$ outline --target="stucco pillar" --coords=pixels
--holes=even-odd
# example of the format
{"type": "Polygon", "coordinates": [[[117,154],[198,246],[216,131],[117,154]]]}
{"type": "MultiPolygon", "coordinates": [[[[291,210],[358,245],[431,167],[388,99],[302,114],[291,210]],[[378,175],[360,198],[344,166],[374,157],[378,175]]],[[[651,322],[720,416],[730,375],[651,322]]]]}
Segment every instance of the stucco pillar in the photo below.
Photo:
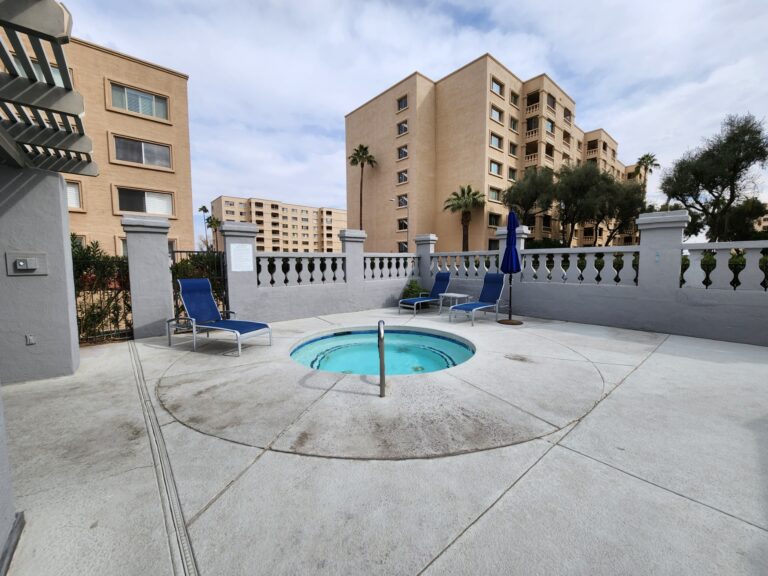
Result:
{"type": "MultiPolygon", "coordinates": [[[[641,214],[637,220],[637,226],[640,232],[640,252],[638,282],[638,287],[645,291],[678,291],[681,268],[683,232],[691,218],[684,209],[679,211],[647,213],[641,214]]],[[[625,266],[632,264],[625,262],[625,266]]]]}
{"type": "Polygon", "coordinates": [[[229,308],[241,315],[251,315],[255,312],[249,309],[246,304],[248,292],[258,288],[258,272],[255,255],[255,239],[259,231],[258,226],[252,223],[224,222],[220,229],[223,240],[227,269],[227,294],[229,302],[229,308]]]}
{"type": "Polygon", "coordinates": [[[0,491],[0,574],[4,574],[4,568],[10,563],[22,530],[24,526],[24,512],[16,512],[14,497],[11,480],[12,476],[8,456],[2,399],[0,396],[0,487],[3,487],[0,491]]]}
{"type": "Polygon", "coordinates": [[[431,273],[431,256],[434,252],[438,237],[433,234],[426,234],[422,235],[417,235],[414,240],[416,245],[416,254],[418,258],[418,262],[420,281],[422,287],[431,286],[432,282],[431,273]]]}
{"type": "Polygon", "coordinates": [[[60,174],[34,169],[22,169],[0,166],[0,380],[3,384],[72,374],[79,366],[79,348],[65,180],[60,174]]]}
{"type": "Polygon", "coordinates": [[[164,218],[140,216],[123,217],[121,222],[126,235],[131,293],[131,303],[134,339],[165,335],[166,331],[166,321],[174,316],[172,285],[167,235],[170,226],[168,220],[164,218]]]}
{"type": "Polygon", "coordinates": [[[340,231],[339,236],[342,246],[342,251],[346,256],[346,281],[348,285],[360,284],[361,286],[364,281],[364,244],[367,234],[361,230],[354,230],[346,229],[340,231]]]}

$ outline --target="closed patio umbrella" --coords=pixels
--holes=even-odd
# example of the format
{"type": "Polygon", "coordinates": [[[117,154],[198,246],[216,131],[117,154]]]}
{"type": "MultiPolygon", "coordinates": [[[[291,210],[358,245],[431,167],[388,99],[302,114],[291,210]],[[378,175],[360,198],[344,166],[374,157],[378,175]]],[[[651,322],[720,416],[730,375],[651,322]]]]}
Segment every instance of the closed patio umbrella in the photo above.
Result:
{"type": "Polygon", "coordinates": [[[519,255],[517,248],[516,235],[516,230],[519,224],[515,211],[510,211],[508,216],[507,227],[507,240],[505,249],[500,266],[502,272],[509,275],[508,287],[509,291],[508,318],[497,321],[502,324],[513,325],[521,325],[521,321],[512,319],[511,309],[512,301],[512,275],[521,271],[521,267],[519,255]]]}

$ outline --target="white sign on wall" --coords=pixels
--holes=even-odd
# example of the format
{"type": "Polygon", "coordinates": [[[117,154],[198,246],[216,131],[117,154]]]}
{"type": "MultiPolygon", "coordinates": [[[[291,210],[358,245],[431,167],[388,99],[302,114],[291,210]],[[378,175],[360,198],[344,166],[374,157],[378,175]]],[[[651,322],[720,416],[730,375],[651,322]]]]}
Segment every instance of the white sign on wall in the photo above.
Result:
{"type": "Polygon", "coordinates": [[[254,263],[253,248],[252,244],[230,244],[229,266],[229,270],[233,272],[252,272],[254,269],[254,263]]]}

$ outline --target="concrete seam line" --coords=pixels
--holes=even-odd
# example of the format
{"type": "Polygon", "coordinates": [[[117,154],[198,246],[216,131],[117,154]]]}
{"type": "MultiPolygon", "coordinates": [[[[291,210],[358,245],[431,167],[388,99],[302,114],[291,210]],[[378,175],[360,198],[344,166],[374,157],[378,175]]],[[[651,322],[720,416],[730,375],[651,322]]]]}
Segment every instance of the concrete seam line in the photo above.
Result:
{"type": "Polygon", "coordinates": [[[709,504],[701,501],[642,477],[585,453],[565,445],[560,445],[559,447],[617,471],[654,487],[675,495],[691,502],[702,506],[754,527],[764,532],[768,532],[768,528],[759,525],[709,504]]]}
{"type": "Polygon", "coordinates": [[[8,572],[25,524],[25,520],[24,511],[16,512],[11,529],[4,544],[0,558],[0,576],[5,576],[8,572]]]}
{"type": "Polygon", "coordinates": [[[426,572],[430,567],[435,562],[484,516],[522,480],[556,445],[552,444],[517,478],[487,507],[473,520],[456,535],[436,556],[432,558],[426,566],[416,574],[419,576],[426,572]]]}
{"type": "Polygon", "coordinates": [[[144,417],[152,455],[155,465],[155,470],[169,541],[169,551],[174,574],[178,573],[176,567],[180,565],[181,573],[186,576],[198,576],[198,569],[184,517],[169,457],[162,433],[144,378],[143,371],[134,341],[129,341],[129,348],[136,384],[144,417]]]}

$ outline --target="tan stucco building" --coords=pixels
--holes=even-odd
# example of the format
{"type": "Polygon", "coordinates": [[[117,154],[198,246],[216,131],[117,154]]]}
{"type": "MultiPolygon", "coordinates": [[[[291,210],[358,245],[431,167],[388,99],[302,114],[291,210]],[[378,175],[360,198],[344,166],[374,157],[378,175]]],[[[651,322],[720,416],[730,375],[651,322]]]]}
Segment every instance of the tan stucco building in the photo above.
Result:
{"type": "MultiPolygon", "coordinates": [[[[285,203],[281,201],[261,198],[246,198],[230,196],[220,196],[211,203],[211,215],[223,222],[244,222],[257,224],[259,231],[256,238],[257,251],[268,252],[341,252],[339,232],[347,227],[347,211],[342,209],[285,203]]],[[[221,235],[219,231],[218,236],[218,247],[223,246],[221,235]]]]}
{"type": "MultiPolygon", "coordinates": [[[[360,144],[366,144],[377,161],[377,166],[364,171],[363,227],[367,233],[366,251],[415,251],[414,237],[418,234],[437,233],[439,250],[461,250],[460,215],[443,211],[443,203],[451,193],[468,184],[486,195],[486,206],[473,213],[470,228],[470,250],[483,250],[498,246],[494,236],[497,227],[505,225],[507,211],[501,201],[503,191],[516,181],[527,167],[536,166],[558,169],[565,164],[597,163],[601,169],[623,180],[633,169],[618,161],[618,144],[603,128],[585,132],[575,124],[576,102],[545,73],[524,82],[492,56],[487,53],[436,82],[416,72],[367,102],[346,116],[346,157],[360,144]]],[[[351,225],[359,226],[359,168],[347,165],[347,204],[351,225]]],[[[559,230],[552,216],[544,214],[529,222],[535,238],[559,237],[559,230]]],[[[580,230],[574,242],[581,243],[583,236],[580,230]]]]}
{"type": "Polygon", "coordinates": [[[70,230],[86,242],[97,241],[108,253],[123,254],[124,234],[120,223],[122,216],[137,213],[164,216],[170,220],[169,248],[194,249],[187,86],[187,75],[81,40],[73,39],[65,47],[65,53],[72,70],[74,88],[83,95],[86,112],[83,122],[87,133],[93,140],[93,157],[100,169],[99,176],[92,178],[67,175],[70,230]]]}

